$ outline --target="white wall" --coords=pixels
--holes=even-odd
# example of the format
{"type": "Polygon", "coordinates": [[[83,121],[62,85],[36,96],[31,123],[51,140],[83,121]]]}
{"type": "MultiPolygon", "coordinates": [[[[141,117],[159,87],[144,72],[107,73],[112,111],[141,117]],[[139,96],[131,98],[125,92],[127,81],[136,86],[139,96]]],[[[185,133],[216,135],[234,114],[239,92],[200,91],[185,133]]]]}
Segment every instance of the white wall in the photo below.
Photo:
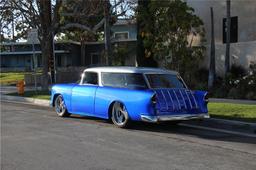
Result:
{"type": "MultiPolygon", "coordinates": [[[[238,16],[238,43],[232,43],[230,49],[231,63],[236,63],[248,68],[250,62],[252,61],[256,62],[256,0],[231,0],[231,16],[238,16]]],[[[210,14],[210,7],[213,7],[214,15],[215,29],[216,57],[216,69],[218,74],[222,75],[224,68],[225,44],[222,43],[222,32],[223,26],[222,24],[223,20],[226,16],[226,0],[187,0],[188,5],[189,5],[195,9],[195,14],[199,16],[203,20],[206,32],[206,46],[207,48],[205,65],[209,65],[210,47],[211,27],[210,14]]]]}

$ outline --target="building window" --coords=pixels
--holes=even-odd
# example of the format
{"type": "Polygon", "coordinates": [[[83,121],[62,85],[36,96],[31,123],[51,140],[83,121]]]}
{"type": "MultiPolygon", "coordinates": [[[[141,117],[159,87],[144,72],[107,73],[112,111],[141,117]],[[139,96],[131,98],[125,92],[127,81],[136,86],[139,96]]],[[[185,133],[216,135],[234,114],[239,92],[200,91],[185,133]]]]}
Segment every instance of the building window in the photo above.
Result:
{"type": "Polygon", "coordinates": [[[115,32],[114,34],[114,38],[118,40],[122,40],[129,39],[129,32],[115,32]]]}
{"type": "MultiPolygon", "coordinates": [[[[238,18],[236,15],[235,17],[231,17],[230,28],[230,43],[234,43],[238,42],[238,18]]],[[[227,27],[227,19],[225,18],[223,18],[223,43],[226,43],[227,27]]]]}
{"type": "Polygon", "coordinates": [[[91,53],[91,63],[89,64],[100,64],[100,58],[98,53],[91,53]]]}
{"type": "Polygon", "coordinates": [[[62,56],[60,55],[56,55],[55,53],[55,58],[57,61],[57,66],[60,67],[62,66],[62,56]]]}

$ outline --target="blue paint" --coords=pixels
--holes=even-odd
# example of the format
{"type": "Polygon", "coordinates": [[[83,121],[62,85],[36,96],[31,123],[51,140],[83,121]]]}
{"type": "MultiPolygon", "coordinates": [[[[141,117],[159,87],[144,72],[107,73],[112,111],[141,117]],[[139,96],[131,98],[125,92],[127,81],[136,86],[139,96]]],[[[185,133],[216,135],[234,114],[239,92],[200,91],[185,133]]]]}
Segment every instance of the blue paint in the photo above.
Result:
{"type": "Polygon", "coordinates": [[[69,84],[59,84],[52,87],[51,103],[53,106],[54,98],[55,96],[61,94],[63,97],[67,108],[69,112],[75,114],[92,116],[107,119],[109,118],[109,109],[111,109],[111,104],[116,101],[123,103],[128,111],[129,116],[130,120],[141,121],[141,114],[150,116],[161,115],[196,114],[203,113],[207,114],[207,104],[204,100],[204,96],[208,93],[204,91],[191,91],[187,89],[183,88],[178,88],[146,89],[138,90],[122,88],[107,87],[91,85],[69,84]],[[151,103],[151,98],[155,93],[157,96],[157,103],[155,104],[151,103]]]}

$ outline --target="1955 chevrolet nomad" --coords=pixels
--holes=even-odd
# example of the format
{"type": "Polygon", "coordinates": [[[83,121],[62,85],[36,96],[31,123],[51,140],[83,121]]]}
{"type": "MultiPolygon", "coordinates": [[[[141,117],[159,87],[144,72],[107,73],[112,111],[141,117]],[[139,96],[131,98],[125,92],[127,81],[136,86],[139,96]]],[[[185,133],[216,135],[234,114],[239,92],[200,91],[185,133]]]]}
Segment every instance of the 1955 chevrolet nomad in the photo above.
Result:
{"type": "Polygon", "coordinates": [[[57,115],[63,117],[75,114],[98,117],[105,119],[110,119],[117,127],[126,127],[132,121],[145,121],[149,122],[170,121],[174,121],[209,118],[207,107],[208,100],[206,91],[195,91],[189,90],[184,82],[177,72],[162,69],[154,68],[126,67],[97,67],[85,69],[82,74],[80,82],[76,84],[57,84],[52,87],[51,98],[51,104],[55,109],[57,115]]]}

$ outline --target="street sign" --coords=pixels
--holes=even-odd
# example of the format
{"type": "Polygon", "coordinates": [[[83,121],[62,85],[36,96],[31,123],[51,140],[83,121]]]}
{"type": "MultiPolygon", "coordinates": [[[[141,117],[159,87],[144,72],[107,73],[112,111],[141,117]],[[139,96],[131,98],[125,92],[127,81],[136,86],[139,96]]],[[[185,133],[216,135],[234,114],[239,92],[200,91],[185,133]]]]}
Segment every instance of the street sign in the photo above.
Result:
{"type": "Polygon", "coordinates": [[[38,30],[36,29],[32,29],[28,31],[27,38],[27,42],[30,43],[39,43],[38,34],[38,30]]]}
{"type": "MultiPolygon", "coordinates": [[[[231,17],[230,22],[230,43],[234,43],[238,42],[238,18],[236,15],[235,17],[231,17]]],[[[227,29],[227,19],[225,18],[223,18],[223,43],[226,43],[227,29]]]]}

